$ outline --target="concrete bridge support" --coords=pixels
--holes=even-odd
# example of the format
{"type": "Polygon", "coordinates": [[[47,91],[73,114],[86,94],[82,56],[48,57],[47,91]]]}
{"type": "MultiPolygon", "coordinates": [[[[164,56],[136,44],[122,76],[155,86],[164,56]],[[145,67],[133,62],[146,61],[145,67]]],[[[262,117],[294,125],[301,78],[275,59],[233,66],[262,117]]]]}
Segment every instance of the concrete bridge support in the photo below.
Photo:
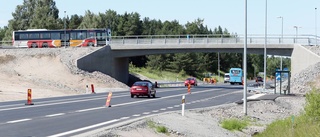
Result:
{"type": "Polygon", "coordinates": [[[78,68],[89,72],[100,71],[100,72],[108,75],[116,79],[117,80],[126,84],[128,83],[129,75],[129,62],[127,57],[116,57],[114,56],[114,52],[112,52],[110,46],[105,46],[100,49],[77,60],[77,66],[78,68]]]}
{"type": "Polygon", "coordinates": [[[292,53],[291,60],[291,72],[292,76],[293,76],[298,73],[300,73],[300,72],[308,67],[317,63],[320,62],[320,56],[316,54],[304,47],[300,45],[294,45],[294,49],[292,53]]]}

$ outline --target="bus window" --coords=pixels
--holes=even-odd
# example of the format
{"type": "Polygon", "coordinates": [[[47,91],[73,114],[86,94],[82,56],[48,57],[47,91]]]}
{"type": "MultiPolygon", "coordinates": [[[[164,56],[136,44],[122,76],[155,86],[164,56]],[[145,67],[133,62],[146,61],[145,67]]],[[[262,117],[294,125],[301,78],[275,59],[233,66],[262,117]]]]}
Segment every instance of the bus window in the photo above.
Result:
{"type": "Polygon", "coordinates": [[[20,34],[19,38],[22,40],[27,39],[28,39],[28,34],[20,34]]]}
{"type": "Polygon", "coordinates": [[[72,40],[76,40],[77,38],[76,39],[77,33],[75,32],[71,32],[70,35],[70,39],[72,40]]]}
{"type": "Polygon", "coordinates": [[[69,41],[69,34],[67,32],[65,36],[64,34],[65,33],[61,34],[61,40],[64,41],[69,41]]]}
{"type": "Polygon", "coordinates": [[[77,35],[77,39],[86,39],[87,37],[86,38],[86,33],[80,32],[78,32],[77,35]]]}
{"type": "Polygon", "coordinates": [[[29,35],[29,39],[39,39],[39,33],[32,33],[30,34],[29,35]]]}
{"type": "Polygon", "coordinates": [[[50,39],[50,33],[40,33],[40,39],[50,39]]]}
{"type": "Polygon", "coordinates": [[[88,38],[94,38],[96,34],[94,33],[96,32],[88,32],[87,34],[88,38]]]}
{"type": "Polygon", "coordinates": [[[54,32],[56,33],[51,33],[51,39],[54,40],[60,40],[61,39],[60,34],[59,32],[54,32]]]}

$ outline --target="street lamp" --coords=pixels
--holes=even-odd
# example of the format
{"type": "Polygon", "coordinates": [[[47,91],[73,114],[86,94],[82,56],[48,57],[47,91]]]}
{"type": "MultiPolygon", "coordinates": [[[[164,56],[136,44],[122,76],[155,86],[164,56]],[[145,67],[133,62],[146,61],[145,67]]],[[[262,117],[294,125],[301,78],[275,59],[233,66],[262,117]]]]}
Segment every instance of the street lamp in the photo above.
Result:
{"type": "Polygon", "coordinates": [[[296,37],[295,44],[297,42],[298,34],[298,28],[302,28],[298,26],[293,26],[296,30],[296,37]]]}
{"type": "Polygon", "coordinates": [[[267,44],[267,0],[265,0],[265,37],[264,52],[264,80],[263,89],[265,92],[266,84],[266,64],[267,60],[266,62],[267,58],[267,54],[266,50],[267,44]]]}
{"type": "MultiPolygon", "coordinates": [[[[284,17],[280,16],[277,18],[281,18],[282,22],[282,26],[281,35],[281,43],[283,43],[283,18],[284,17]]],[[[280,70],[282,70],[282,56],[280,56],[280,70]]]]}
{"type": "Polygon", "coordinates": [[[66,48],[66,11],[64,11],[64,45],[66,48]]]}
{"type": "Polygon", "coordinates": [[[315,38],[316,42],[315,46],[317,46],[317,40],[318,42],[317,37],[317,8],[315,8],[315,38]]]}
{"type": "Polygon", "coordinates": [[[244,109],[243,107],[244,115],[247,115],[247,83],[246,85],[247,81],[247,56],[246,58],[247,50],[247,0],[245,0],[245,27],[244,44],[244,49],[243,64],[244,70],[243,68],[244,76],[244,80],[243,78],[244,83],[243,84],[244,88],[243,93],[243,101],[244,109]]]}
{"type": "Polygon", "coordinates": [[[284,17],[280,16],[276,18],[281,18],[282,22],[282,26],[281,35],[281,43],[283,43],[283,18],[284,17]]]}

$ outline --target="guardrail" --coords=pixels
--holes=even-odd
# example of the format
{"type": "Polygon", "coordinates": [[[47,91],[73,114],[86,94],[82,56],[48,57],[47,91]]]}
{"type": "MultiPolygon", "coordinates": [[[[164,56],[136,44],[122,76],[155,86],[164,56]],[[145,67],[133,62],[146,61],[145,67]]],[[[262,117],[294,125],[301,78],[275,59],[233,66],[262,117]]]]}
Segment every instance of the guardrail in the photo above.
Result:
{"type": "Polygon", "coordinates": [[[0,41],[0,46],[12,46],[12,41],[0,41]]]}
{"type": "MultiPolygon", "coordinates": [[[[113,36],[112,35],[110,44],[124,45],[127,44],[150,44],[154,45],[161,44],[217,44],[240,44],[244,43],[244,36],[240,35],[228,35],[230,36],[222,35],[138,35],[136,36],[113,36]]],[[[270,44],[294,44],[311,45],[315,45],[317,40],[319,44],[320,42],[320,38],[315,36],[316,35],[284,35],[283,37],[279,35],[268,35],[267,39],[267,43],[270,44]]],[[[250,44],[264,44],[265,42],[265,36],[263,35],[248,35],[247,39],[247,43],[250,44]]]]}
{"type": "Polygon", "coordinates": [[[178,82],[159,82],[161,83],[157,82],[157,84],[156,84],[158,88],[163,87],[171,87],[184,86],[184,82],[182,81],[178,82]]]}

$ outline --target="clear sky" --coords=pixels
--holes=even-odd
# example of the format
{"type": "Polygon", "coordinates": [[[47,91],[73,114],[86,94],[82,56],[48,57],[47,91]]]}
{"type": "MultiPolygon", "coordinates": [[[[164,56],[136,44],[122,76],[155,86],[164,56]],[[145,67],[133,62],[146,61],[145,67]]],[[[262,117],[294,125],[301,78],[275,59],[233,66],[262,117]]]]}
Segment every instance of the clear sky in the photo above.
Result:
{"type": "MultiPolygon", "coordinates": [[[[160,19],[161,21],[170,20],[168,21],[178,20],[180,24],[185,24],[188,22],[193,22],[196,18],[204,19],[204,24],[213,29],[219,25],[223,28],[227,28],[230,33],[244,34],[244,18],[245,0],[55,0],[57,7],[60,11],[59,16],[64,18],[64,10],[68,16],[75,14],[84,15],[85,11],[89,10],[95,13],[104,12],[109,9],[116,11],[119,14],[135,12],[140,14],[141,18],[148,17],[151,19],[160,19]]],[[[298,31],[299,34],[310,34],[314,35],[316,29],[319,36],[320,34],[320,0],[268,0],[268,4],[267,6],[268,12],[267,30],[268,34],[281,34],[281,26],[282,22],[281,18],[276,18],[279,16],[283,16],[283,29],[284,35],[289,34],[296,35],[296,29],[292,26],[299,26],[298,31]],[[317,6],[318,10],[314,10],[317,6]]],[[[248,34],[265,34],[265,16],[266,0],[247,0],[248,20],[248,34]]],[[[24,0],[0,0],[0,27],[6,26],[8,24],[8,20],[12,19],[12,12],[14,12],[17,5],[21,5],[24,0]]]]}

